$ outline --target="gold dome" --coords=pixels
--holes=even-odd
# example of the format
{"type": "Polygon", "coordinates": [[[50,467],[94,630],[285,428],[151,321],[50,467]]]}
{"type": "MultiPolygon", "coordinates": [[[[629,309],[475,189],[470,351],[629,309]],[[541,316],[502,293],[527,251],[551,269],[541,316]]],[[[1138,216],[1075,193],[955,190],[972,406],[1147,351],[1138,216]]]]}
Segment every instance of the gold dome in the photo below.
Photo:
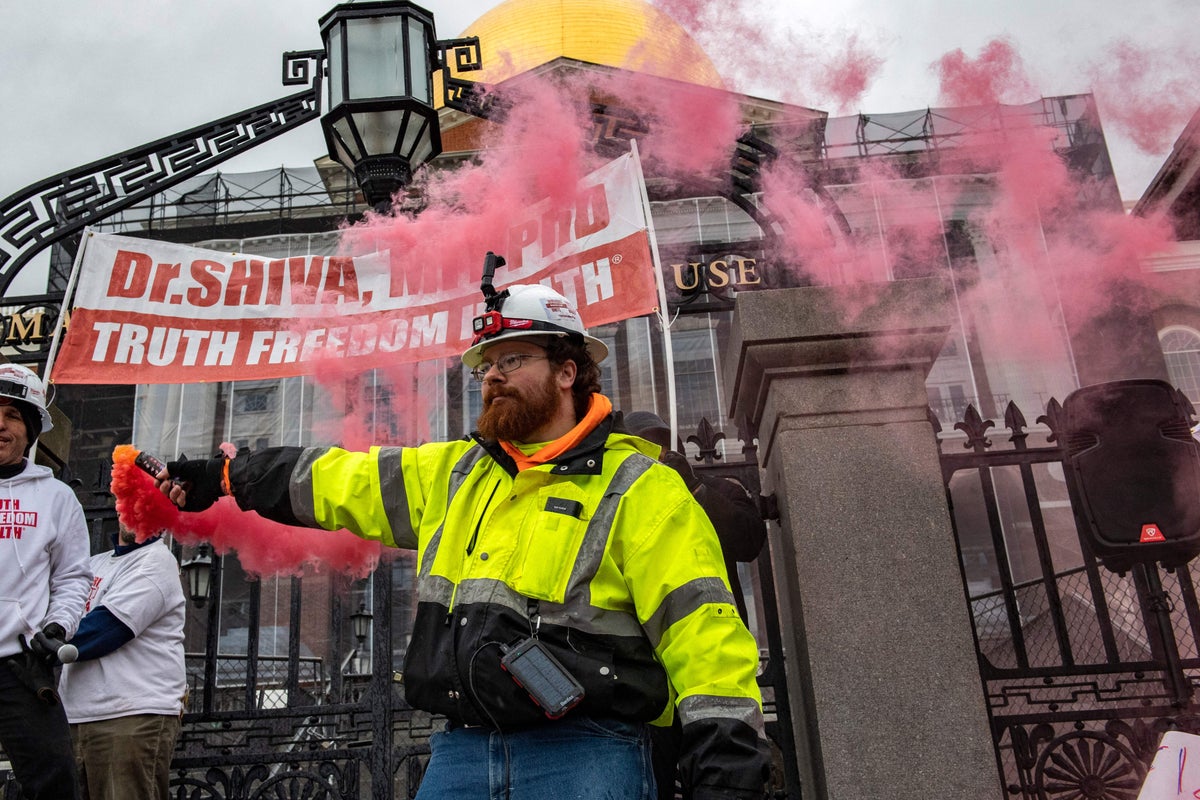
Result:
{"type": "Polygon", "coordinates": [[[708,56],[682,27],[662,11],[641,0],[507,0],[481,16],[463,32],[462,37],[479,36],[483,70],[461,73],[462,79],[495,84],[561,57],[664,77],[715,88],[725,88],[722,79],[708,56]]]}

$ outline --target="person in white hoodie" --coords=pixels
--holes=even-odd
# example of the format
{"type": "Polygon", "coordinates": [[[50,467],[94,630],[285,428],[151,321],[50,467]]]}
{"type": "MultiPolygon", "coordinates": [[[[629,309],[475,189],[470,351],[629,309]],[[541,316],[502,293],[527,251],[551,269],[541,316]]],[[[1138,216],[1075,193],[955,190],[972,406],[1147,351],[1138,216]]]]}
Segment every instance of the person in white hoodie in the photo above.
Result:
{"type": "Polygon", "coordinates": [[[75,633],[93,577],[89,564],[89,537],[83,511],[72,490],[45,467],[34,464],[27,456],[40,433],[52,428],[42,381],[30,370],[17,364],[0,363],[0,743],[27,800],[60,800],[79,797],[69,726],[55,686],[56,646],[75,633]]]}

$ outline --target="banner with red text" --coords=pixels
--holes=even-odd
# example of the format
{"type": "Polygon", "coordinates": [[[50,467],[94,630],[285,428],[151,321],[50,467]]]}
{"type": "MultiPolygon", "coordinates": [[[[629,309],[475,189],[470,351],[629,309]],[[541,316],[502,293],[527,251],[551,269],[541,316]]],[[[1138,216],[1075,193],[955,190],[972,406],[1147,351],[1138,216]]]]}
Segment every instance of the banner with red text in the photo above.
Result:
{"type": "MultiPolygon", "coordinates": [[[[471,343],[473,318],[484,311],[478,280],[426,293],[413,293],[409,287],[423,283],[392,269],[391,253],[276,258],[215,251],[87,231],[70,322],[51,374],[57,383],[98,384],[181,383],[290,377],[311,373],[316,362],[335,357],[359,369],[459,355],[471,343]]],[[[542,282],[576,302],[586,326],[592,327],[651,312],[659,305],[638,166],[632,154],[617,158],[583,180],[574,209],[553,209],[536,204],[513,221],[503,284],[542,282]],[[568,216],[570,236],[561,235],[568,216]]]]}

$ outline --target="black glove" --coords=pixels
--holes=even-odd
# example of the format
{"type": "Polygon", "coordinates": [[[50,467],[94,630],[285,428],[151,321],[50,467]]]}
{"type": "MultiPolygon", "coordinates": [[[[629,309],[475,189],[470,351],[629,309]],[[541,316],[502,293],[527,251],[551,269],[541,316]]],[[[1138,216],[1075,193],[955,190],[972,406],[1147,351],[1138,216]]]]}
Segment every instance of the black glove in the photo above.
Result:
{"type": "Polygon", "coordinates": [[[45,626],[42,631],[34,635],[29,644],[29,648],[33,654],[45,661],[52,668],[62,665],[58,655],[59,648],[65,643],[65,631],[60,624],[52,622],[45,626]]]}
{"type": "MultiPolygon", "coordinates": [[[[24,635],[20,634],[18,639],[24,652],[6,659],[5,663],[16,677],[37,696],[40,701],[50,706],[59,705],[60,699],[57,690],[57,682],[52,663],[27,642],[24,635]]],[[[35,643],[37,636],[44,635],[39,633],[35,637],[35,643]]]]}
{"type": "Polygon", "coordinates": [[[222,483],[226,459],[221,456],[204,460],[186,460],[167,462],[167,471],[172,478],[181,481],[187,495],[185,504],[181,507],[183,511],[194,512],[202,511],[210,507],[224,494],[222,483]]]}
{"type": "Polygon", "coordinates": [[[700,480],[693,469],[686,456],[672,450],[664,450],[660,456],[661,462],[675,470],[683,479],[689,490],[693,492],[700,486],[700,480]]]}
{"type": "Polygon", "coordinates": [[[65,642],[66,637],[66,633],[63,627],[59,624],[55,622],[51,622],[43,628],[42,633],[49,638],[61,642],[65,642]]]}

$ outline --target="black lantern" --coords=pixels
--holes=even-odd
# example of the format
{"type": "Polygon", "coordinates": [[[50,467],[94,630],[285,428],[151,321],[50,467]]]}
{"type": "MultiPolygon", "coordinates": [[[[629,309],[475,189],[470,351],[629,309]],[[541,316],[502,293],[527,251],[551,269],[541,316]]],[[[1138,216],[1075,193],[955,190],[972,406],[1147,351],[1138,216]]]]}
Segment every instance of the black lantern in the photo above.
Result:
{"type": "Polygon", "coordinates": [[[360,602],[358,610],[350,615],[352,630],[353,635],[357,641],[360,648],[365,644],[365,641],[370,632],[370,627],[373,616],[367,609],[365,603],[360,602]]]}
{"type": "Polygon", "coordinates": [[[203,608],[210,597],[213,559],[208,544],[201,544],[192,558],[186,560],[182,563],[180,568],[185,580],[190,598],[197,608],[203,608]]]}
{"type": "Polygon", "coordinates": [[[433,17],[428,11],[403,0],[339,4],[319,20],[328,73],[327,113],[321,118],[330,157],[352,171],[368,202],[377,207],[386,207],[393,193],[411,180],[413,169],[442,152],[437,113],[433,106],[432,68],[439,62],[433,17]]]}
{"type": "Polygon", "coordinates": [[[351,653],[357,655],[357,669],[359,673],[365,672],[367,659],[363,656],[367,637],[370,633],[370,628],[373,616],[368,610],[364,602],[360,602],[358,610],[350,615],[351,629],[357,643],[357,648],[351,653]]]}

